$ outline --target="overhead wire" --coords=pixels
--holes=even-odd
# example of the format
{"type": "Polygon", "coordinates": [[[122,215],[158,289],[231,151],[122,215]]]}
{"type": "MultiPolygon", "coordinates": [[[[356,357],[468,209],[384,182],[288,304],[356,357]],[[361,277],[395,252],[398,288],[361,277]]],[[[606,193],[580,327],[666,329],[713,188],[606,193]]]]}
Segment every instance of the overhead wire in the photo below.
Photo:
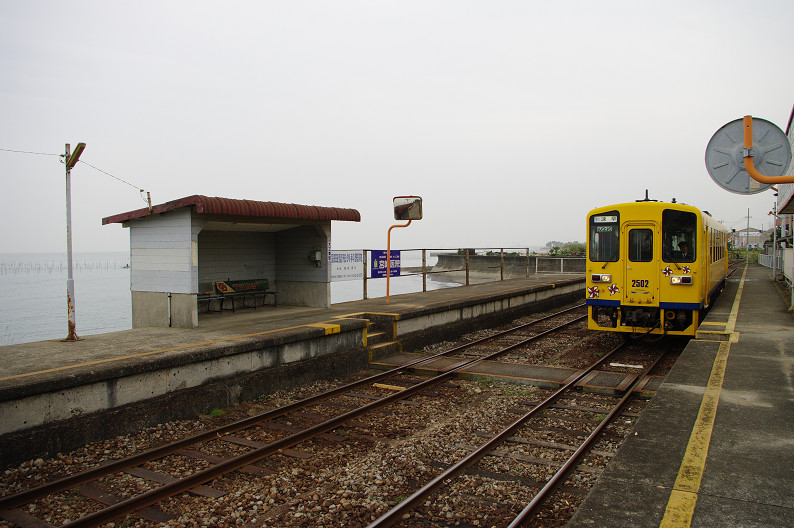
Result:
{"type": "Polygon", "coordinates": [[[40,155],[53,156],[62,156],[61,154],[57,154],[38,152],[27,151],[10,149],[0,148],[0,151],[19,153],[28,154],[40,155]]]}
{"type": "MultiPolygon", "coordinates": [[[[143,196],[144,189],[129,182],[80,159],[78,162],[87,165],[95,170],[115,179],[138,190],[144,202],[148,202],[147,198],[143,196]]],[[[57,154],[40,152],[28,151],[12,149],[0,148],[0,151],[36,155],[41,155],[61,157],[63,158],[65,154],[57,154]]]]}
{"type": "Polygon", "coordinates": [[[82,160],[78,160],[78,163],[82,163],[100,172],[113,178],[134,188],[139,190],[141,193],[145,190],[141,188],[116,176],[90,164],[81,159],[82,160]]]}
{"type": "Polygon", "coordinates": [[[146,203],[150,204],[149,199],[144,195],[145,189],[135,185],[112,174],[96,167],[87,162],[82,160],[78,160],[78,163],[82,163],[100,172],[117,180],[138,190],[140,194],[141,199],[146,203]]]}

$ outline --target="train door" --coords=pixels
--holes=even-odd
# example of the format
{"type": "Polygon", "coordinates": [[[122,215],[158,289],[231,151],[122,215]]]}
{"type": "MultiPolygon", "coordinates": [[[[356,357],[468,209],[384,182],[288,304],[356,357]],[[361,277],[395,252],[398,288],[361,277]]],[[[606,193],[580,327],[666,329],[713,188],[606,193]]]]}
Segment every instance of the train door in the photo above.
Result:
{"type": "Polygon", "coordinates": [[[623,324],[629,326],[653,327],[656,323],[661,321],[658,310],[659,288],[659,262],[660,256],[657,248],[660,234],[659,228],[656,223],[644,221],[645,222],[629,222],[624,224],[621,235],[626,267],[624,275],[624,300],[626,305],[640,307],[636,309],[626,309],[623,324]]]}

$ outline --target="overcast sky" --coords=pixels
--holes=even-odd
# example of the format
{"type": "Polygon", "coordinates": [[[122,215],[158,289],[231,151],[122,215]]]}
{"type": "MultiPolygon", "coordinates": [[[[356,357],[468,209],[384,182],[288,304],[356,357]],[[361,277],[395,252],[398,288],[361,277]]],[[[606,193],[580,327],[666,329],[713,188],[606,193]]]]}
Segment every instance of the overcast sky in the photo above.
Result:
{"type": "Polygon", "coordinates": [[[414,194],[424,197],[424,219],[391,234],[395,248],[522,247],[585,239],[585,215],[591,208],[643,198],[647,188],[651,198],[684,202],[706,209],[730,228],[745,228],[748,207],[751,227],[769,227],[774,196],[771,191],[749,196],[732,194],[715,185],[705,169],[704,154],[709,139],[724,124],[748,114],[769,120],[785,131],[794,103],[793,2],[789,0],[625,2],[445,1],[261,1],[253,2],[32,0],[3,3],[0,13],[0,148],[54,155],[0,152],[0,252],[65,251],[65,176],[58,157],[66,144],[87,143],[82,160],[132,185],[128,185],[80,162],[72,172],[73,245],[75,251],[128,251],[129,232],[118,225],[101,226],[103,217],[144,207],[137,188],[151,192],[155,204],[195,194],[359,209],[361,223],[333,222],[333,249],[384,248],[393,196],[414,194]]]}

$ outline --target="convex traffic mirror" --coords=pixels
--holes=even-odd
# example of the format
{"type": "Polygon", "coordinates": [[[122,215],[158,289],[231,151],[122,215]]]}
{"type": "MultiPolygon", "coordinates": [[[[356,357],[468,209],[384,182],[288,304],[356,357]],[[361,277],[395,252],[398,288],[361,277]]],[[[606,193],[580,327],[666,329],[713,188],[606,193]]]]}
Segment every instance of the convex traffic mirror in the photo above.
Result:
{"type": "Polygon", "coordinates": [[[393,198],[394,218],[396,220],[422,220],[422,201],[421,197],[415,196],[401,196],[393,198]]]}

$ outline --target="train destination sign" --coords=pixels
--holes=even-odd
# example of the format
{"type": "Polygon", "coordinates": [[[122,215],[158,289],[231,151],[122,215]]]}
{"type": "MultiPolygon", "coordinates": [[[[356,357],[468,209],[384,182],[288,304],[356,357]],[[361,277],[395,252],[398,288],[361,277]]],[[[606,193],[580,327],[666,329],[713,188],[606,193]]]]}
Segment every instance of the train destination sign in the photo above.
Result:
{"type": "Polygon", "coordinates": [[[603,215],[599,215],[601,216],[594,216],[593,218],[593,222],[596,223],[617,223],[618,219],[617,216],[603,215]]]}

